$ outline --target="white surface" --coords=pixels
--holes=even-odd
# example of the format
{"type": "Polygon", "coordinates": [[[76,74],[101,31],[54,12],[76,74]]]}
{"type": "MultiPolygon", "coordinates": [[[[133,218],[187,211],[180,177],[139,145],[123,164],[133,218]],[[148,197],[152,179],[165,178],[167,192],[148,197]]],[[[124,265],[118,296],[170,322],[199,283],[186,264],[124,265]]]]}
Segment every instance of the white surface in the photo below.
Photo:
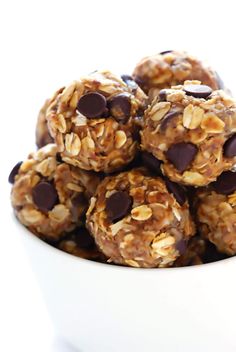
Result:
{"type": "Polygon", "coordinates": [[[220,352],[224,350],[228,352],[235,352],[236,348],[235,334],[236,330],[235,323],[236,307],[235,302],[236,288],[235,281],[231,279],[236,275],[236,257],[216,263],[194,267],[157,270],[128,268],[97,263],[74,257],[57,250],[41,241],[32,235],[14,219],[13,223],[19,236],[24,244],[32,266],[41,288],[49,311],[57,331],[81,352],[131,352],[152,352],[163,351],[190,352],[209,351],[220,352]]]}
{"type": "Polygon", "coordinates": [[[81,1],[77,0],[57,1],[15,1],[0,1],[0,107],[1,123],[0,154],[1,216],[0,275],[1,280],[0,297],[0,351],[9,352],[21,351],[28,352],[72,352],[58,337],[56,337],[42,300],[41,295],[9,216],[8,196],[10,189],[5,181],[10,169],[17,161],[23,159],[34,146],[34,130],[36,115],[42,103],[55,89],[83,74],[99,68],[109,68],[118,72],[129,73],[136,62],[143,56],[160,51],[174,48],[187,50],[205,59],[215,67],[225,80],[228,86],[235,91],[235,62],[236,57],[234,41],[235,25],[235,12],[233,8],[233,1],[227,0],[223,2],[179,0],[175,1],[102,1],[81,1]]]}

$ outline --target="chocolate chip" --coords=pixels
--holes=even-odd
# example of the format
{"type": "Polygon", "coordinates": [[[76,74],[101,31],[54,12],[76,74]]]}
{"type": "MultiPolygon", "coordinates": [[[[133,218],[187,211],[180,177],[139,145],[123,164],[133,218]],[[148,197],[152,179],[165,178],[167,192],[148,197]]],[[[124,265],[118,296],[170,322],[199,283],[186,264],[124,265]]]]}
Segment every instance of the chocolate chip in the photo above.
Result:
{"type": "Polygon", "coordinates": [[[167,114],[165,115],[164,119],[162,119],[160,127],[160,132],[165,132],[166,129],[168,125],[171,121],[174,118],[180,114],[182,112],[179,110],[175,110],[171,111],[167,114]]]}
{"type": "Polygon", "coordinates": [[[42,181],[35,186],[32,191],[32,196],[34,204],[36,205],[38,209],[44,211],[48,211],[50,210],[57,204],[58,200],[58,196],[57,192],[55,188],[51,183],[44,181],[42,181]]]}
{"type": "Polygon", "coordinates": [[[191,163],[194,159],[198,151],[198,149],[194,144],[190,143],[181,142],[181,143],[174,144],[167,150],[166,155],[167,159],[174,165],[177,170],[181,173],[186,170],[191,163]]]}
{"type": "Polygon", "coordinates": [[[223,150],[224,148],[224,156],[227,157],[232,157],[236,156],[236,134],[235,134],[229,138],[224,144],[223,150]]]}
{"type": "Polygon", "coordinates": [[[166,186],[169,192],[173,194],[178,203],[182,206],[185,202],[187,198],[186,195],[185,189],[181,186],[176,183],[173,182],[167,179],[165,180],[166,186]]]}
{"type": "Polygon", "coordinates": [[[15,177],[18,173],[20,167],[23,162],[21,161],[17,163],[13,168],[10,173],[8,178],[8,182],[12,184],[14,183],[15,177]]]}
{"type": "Polygon", "coordinates": [[[124,93],[122,93],[113,97],[109,102],[109,107],[111,115],[118,121],[123,121],[127,120],[128,117],[129,119],[131,108],[131,104],[130,99],[128,95],[124,93]]]}
{"type": "Polygon", "coordinates": [[[133,77],[132,77],[129,75],[124,74],[124,75],[121,76],[122,80],[131,88],[133,92],[137,90],[138,86],[136,82],[134,81],[133,77]]]}
{"type": "Polygon", "coordinates": [[[106,108],[106,101],[105,97],[101,94],[96,92],[91,92],[84,95],[80,98],[78,103],[77,106],[79,112],[88,118],[96,118],[101,117],[106,108]]]}
{"type": "Polygon", "coordinates": [[[150,153],[146,152],[142,152],[141,157],[142,155],[142,159],[144,166],[145,166],[150,170],[156,174],[159,175],[163,174],[161,172],[160,165],[161,167],[161,161],[154,156],[150,153]]]}
{"type": "Polygon", "coordinates": [[[121,219],[126,216],[129,212],[131,208],[133,200],[132,199],[127,192],[123,191],[116,191],[118,192],[112,194],[106,201],[106,209],[107,215],[109,219],[111,222],[115,222],[121,219]]]}
{"type": "Polygon", "coordinates": [[[232,193],[236,190],[236,172],[227,171],[225,172],[224,172],[218,177],[216,181],[212,183],[212,185],[214,189],[217,193],[222,194],[228,195],[232,193]]]}
{"type": "Polygon", "coordinates": [[[185,85],[184,87],[184,91],[185,91],[187,95],[192,96],[198,98],[206,98],[212,93],[212,89],[208,86],[204,85],[200,85],[196,84],[197,85],[185,85]]]}
{"type": "Polygon", "coordinates": [[[166,89],[163,89],[159,91],[159,101],[166,101],[167,94],[166,93],[166,89]]]}
{"type": "Polygon", "coordinates": [[[176,244],[176,246],[175,246],[177,250],[178,250],[180,255],[183,255],[185,252],[187,248],[187,246],[186,241],[182,240],[179,240],[176,244]]]}
{"type": "Polygon", "coordinates": [[[158,54],[162,55],[173,52],[173,50],[166,50],[168,51],[163,51],[158,54]]]}

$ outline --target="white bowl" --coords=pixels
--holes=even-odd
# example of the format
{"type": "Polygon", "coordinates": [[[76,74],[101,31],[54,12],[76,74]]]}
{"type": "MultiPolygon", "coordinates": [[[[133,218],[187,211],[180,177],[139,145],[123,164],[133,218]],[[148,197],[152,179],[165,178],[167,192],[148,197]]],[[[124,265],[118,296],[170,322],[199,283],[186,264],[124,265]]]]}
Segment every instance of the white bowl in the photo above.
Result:
{"type": "Polygon", "coordinates": [[[68,342],[82,352],[193,352],[236,352],[236,326],[235,322],[236,312],[236,257],[211,264],[182,268],[160,269],[140,269],[123,267],[98,263],[75,257],[56,249],[40,240],[34,236],[14,219],[17,232],[21,236],[44,296],[50,314],[57,330],[68,342]]]}

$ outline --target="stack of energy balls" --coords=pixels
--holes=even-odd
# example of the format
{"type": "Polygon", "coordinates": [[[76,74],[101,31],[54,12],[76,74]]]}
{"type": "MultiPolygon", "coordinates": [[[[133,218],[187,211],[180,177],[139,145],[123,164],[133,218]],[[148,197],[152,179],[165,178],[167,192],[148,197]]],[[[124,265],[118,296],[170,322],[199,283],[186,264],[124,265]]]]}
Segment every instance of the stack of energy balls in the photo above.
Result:
{"type": "Polygon", "coordinates": [[[123,75],[119,77],[108,71],[96,71],[60,89],[46,102],[39,114],[36,131],[36,142],[39,149],[14,167],[8,179],[13,185],[11,195],[12,206],[19,221],[34,234],[57,248],[80,257],[96,261],[143,268],[185,266],[207,263],[236,255],[236,174],[234,169],[236,162],[236,101],[225,90],[222,82],[216,72],[185,52],[167,51],[142,59],[136,66],[132,75],[123,75]]]}

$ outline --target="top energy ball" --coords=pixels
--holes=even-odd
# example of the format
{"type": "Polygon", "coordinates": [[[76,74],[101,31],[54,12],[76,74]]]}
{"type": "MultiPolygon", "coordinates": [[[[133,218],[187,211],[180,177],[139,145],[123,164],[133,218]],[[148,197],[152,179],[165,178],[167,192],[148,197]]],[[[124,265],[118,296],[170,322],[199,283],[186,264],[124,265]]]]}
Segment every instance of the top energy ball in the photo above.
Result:
{"type": "Polygon", "coordinates": [[[118,170],[128,164],[135,156],[138,147],[137,136],[137,127],[135,123],[135,119],[142,115],[145,108],[147,97],[130,76],[123,76],[123,80],[108,71],[100,71],[91,74],[58,91],[51,100],[46,114],[49,130],[57,145],[63,161],[83,169],[96,171],[111,172],[118,170]]]}
{"type": "Polygon", "coordinates": [[[204,84],[209,86],[214,90],[219,89],[223,89],[223,84],[217,73],[210,68],[204,65],[201,61],[185,52],[173,51],[167,51],[154,55],[143,58],[136,66],[133,73],[134,78],[145,92],[146,92],[152,100],[159,92],[163,88],[169,88],[174,85],[182,84],[186,80],[199,80],[204,84]]]}
{"type": "Polygon", "coordinates": [[[199,81],[187,81],[182,85],[173,87],[169,89],[160,90],[159,97],[156,98],[145,112],[144,119],[144,124],[142,132],[142,149],[150,153],[157,159],[162,161],[161,169],[165,175],[175,182],[195,186],[204,186],[215,180],[223,171],[232,169],[236,161],[236,102],[222,90],[213,91],[209,86],[201,85],[199,81]]]}

